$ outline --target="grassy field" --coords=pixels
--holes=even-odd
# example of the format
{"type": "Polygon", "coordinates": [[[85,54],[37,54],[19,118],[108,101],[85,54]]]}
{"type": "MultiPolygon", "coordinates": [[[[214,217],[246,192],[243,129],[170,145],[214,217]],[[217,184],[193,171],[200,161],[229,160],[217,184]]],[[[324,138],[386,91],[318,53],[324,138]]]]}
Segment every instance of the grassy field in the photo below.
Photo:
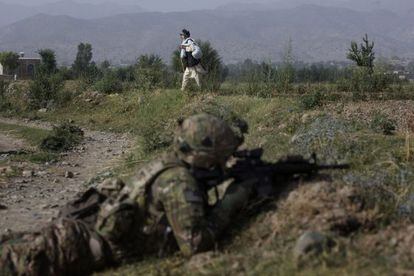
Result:
{"type": "Polygon", "coordinates": [[[3,123],[0,122],[0,131],[5,132],[7,132],[13,136],[17,138],[22,139],[26,141],[32,146],[36,146],[40,144],[42,140],[50,134],[50,132],[51,131],[42,129],[36,128],[27,127],[13,124],[3,123]]]}
{"type": "Polygon", "coordinates": [[[414,175],[414,127],[413,122],[414,102],[410,100],[375,100],[356,102],[349,97],[324,97],[318,100],[314,95],[281,95],[269,98],[215,93],[195,93],[191,95],[174,90],[160,90],[151,92],[132,91],[93,98],[86,93],[78,96],[64,107],[44,113],[28,114],[39,119],[56,123],[70,119],[79,125],[93,129],[134,134],[137,140],[136,151],[127,157],[121,167],[124,174],[169,148],[177,119],[199,112],[210,112],[231,121],[238,116],[247,121],[250,129],[246,139],[247,148],[264,147],[266,160],[276,160],[288,154],[301,154],[308,156],[313,152],[317,153],[322,163],[351,163],[351,170],[332,173],[329,181],[322,177],[312,180],[310,185],[306,185],[306,181],[296,190],[273,202],[257,216],[240,215],[229,235],[223,239],[217,251],[200,255],[188,260],[177,255],[162,259],[149,257],[145,260],[106,272],[105,275],[281,275],[381,275],[412,272],[414,255],[404,250],[404,246],[389,246],[390,237],[411,236],[407,228],[413,215],[414,175]],[[300,266],[294,259],[292,250],[298,237],[306,230],[322,230],[325,222],[328,226],[331,213],[337,209],[345,210],[348,215],[355,216],[361,223],[360,227],[345,234],[336,234],[335,238],[337,245],[332,252],[320,256],[315,264],[300,266]],[[345,191],[352,188],[358,191],[358,198],[363,204],[358,208],[350,207],[345,191]],[[390,228],[398,226],[396,231],[390,228]]]}
{"type": "MultiPolygon", "coordinates": [[[[12,161],[27,161],[35,163],[43,163],[51,160],[55,160],[58,158],[57,154],[40,150],[39,147],[40,143],[49,135],[52,134],[50,130],[36,128],[0,122],[0,132],[5,132],[14,137],[22,140],[26,142],[28,146],[29,151],[27,149],[21,153],[12,157],[12,161]]],[[[6,160],[0,161],[0,164],[8,161],[6,160]]]]}

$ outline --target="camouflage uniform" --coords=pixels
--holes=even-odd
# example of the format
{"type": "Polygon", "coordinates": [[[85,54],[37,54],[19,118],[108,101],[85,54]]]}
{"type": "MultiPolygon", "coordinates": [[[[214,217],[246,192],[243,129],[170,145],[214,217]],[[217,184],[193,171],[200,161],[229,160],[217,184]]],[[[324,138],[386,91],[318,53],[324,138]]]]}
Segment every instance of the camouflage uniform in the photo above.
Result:
{"type": "Polygon", "coordinates": [[[207,171],[215,166],[224,166],[227,159],[237,148],[243,142],[228,125],[213,116],[203,114],[191,117],[180,124],[175,138],[175,152],[150,163],[139,170],[131,181],[125,184],[119,180],[107,181],[98,186],[97,193],[105,198],[100,205],[96,218],[90,221],[62,218],[36,233],[18,234],[3,238],[0,244],[0,274],[11,275],[81,275],[90,273],[132,256],[136,257],[155,252],[166,247],[166,234],[173,234],[172,240],[184,255],[189,256],[196,253],[212,249],[217,239],[228,226],[233,215],[241,209],[253,192],[253,182],[234,183],[230,185],[222,199],[214,206],[208,206],[208,189],[203,181],[193,171],[198,169],[207,171]]]}

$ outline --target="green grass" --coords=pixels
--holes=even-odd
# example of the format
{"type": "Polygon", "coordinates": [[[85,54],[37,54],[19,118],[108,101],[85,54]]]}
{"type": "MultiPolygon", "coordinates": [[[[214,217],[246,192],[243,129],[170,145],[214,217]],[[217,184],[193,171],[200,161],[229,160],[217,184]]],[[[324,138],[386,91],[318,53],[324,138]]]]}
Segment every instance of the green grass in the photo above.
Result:
{"type": "Polygon", "coordinates": [[[0,132],[6,132],[15,137],[21,139],[25,141],[32,147],[31,151],[12,156],[11,159],[12,161],[21,162],[28,161],[34,163],[44,163],[49,161],[58,159],[58,155],[53,153],[45,152],[38,149],[38,147],[43,140],[49,135],[52,131],[43,129],[29,127],[12,124],[0,123],[0,132]]]}
{"type": "Polygon", "coordinates": [[[0,123],[0,131],[7,132],[16,137],[17,138],[22,139],[26,141],[32,146],[38,146],[44,138],[48,136],[51,132],[48,130],[17,125],[12,124],[0,123]]]}
{"type": "MultiPolygon", "coordinates": [[[[136,137],[136,148],[124,161],[117,174],[128,175],[138,166],[169,148],[171,143],[177,119],[202,111],[207,111],[230,119],[235,115],[244,118],[248,123],[250,129],[245,141],[249,148],[264,147],[266,160],[275,160],[289,153],[308,154],[314,150],[324,162],[349,162],[353,168],[348,171],[331,173],[336,186],[353,185],[361,188],[365,193],[360,195],[370,204],[375,205],[382,215],[381,222],[376,226],[377,230],[401,220],[396,211],[414,191],[414,138],[397,131],[392,135],[385,135],[372,129],[368,122],[347,120],[343,115],[328,114],[321,105],[310,105],[304,110],[301,96],[295,95],[281,95],[269,98],[241,95],[197,92],[192,95],[184,94],[177,90],[162,90],[153,92],[129,91],[124,93],[105,96],[97,103],[87,102],[80,96],[66,106],[44,114],[36,114],[43,120],[59,123],[68,119],[74,120],[76,124],[93,129],[129,133],[136,137]],[[332,136],[329,122],[334,122],[332,136]]],[[[261,214],[256,218],[235,223],[234,230],[222,244],[219,251],[211,255],[207,255],[207,260],[191,261],[177,256],[161,259],[149,257],[145,260],[106,272],[105,275],[226,275],[230,274],[255,275],[388,275],[393,273],[394,268],[389,256],[381,252],[367,252],[357,243],[365,237],[366,233],[356,233],[345,246],[347,254],[328,256],[322,260],[320,265],[298,268],[292,259],[291,250],[297,238],[295,226],[285,221],[285,234],[272,237],[274,230],[268,222],[270,216],[280,211],[276,206],[268,212],[261,214]]],[[[350,102],[349,95],[342,97],[326,96],[330,87],[322,91],[327,101],[350,102]]],[[[38,141],[30,131],[19,130],[21,137],[27,136],[38,141]]]]}

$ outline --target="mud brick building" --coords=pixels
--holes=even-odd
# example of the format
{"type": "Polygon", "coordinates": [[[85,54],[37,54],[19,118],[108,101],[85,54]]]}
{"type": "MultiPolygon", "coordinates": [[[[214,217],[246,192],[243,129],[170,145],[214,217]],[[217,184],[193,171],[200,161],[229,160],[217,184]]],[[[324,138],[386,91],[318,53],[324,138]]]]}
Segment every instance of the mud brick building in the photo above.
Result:
{"type": "Polygon", "coordinates": [[[19,61],[18,59],[19,65],[17,69],[16,69],[14,73],[5,72],[4,67],[0,62],[0,79],[3,78],[27,79],[31,79],[34,77],[36,70],[40,64],[41,60],[40,58],[25,58],[24,53],[20,53],[19,61]]]}

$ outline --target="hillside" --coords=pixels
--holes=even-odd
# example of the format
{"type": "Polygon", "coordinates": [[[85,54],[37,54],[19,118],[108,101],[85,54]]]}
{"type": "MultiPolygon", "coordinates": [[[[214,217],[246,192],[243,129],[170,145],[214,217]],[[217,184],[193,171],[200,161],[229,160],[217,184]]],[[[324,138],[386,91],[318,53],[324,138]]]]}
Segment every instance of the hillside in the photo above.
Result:
{"type": "Polygon", "coordinates": [[[312,5],[304,5],[293,9],[264,11],[203,11],[164,13],[146,13],[127,14],[97,19],[87,20],[64,16],[37,15],[0,29],[0,50],[23,51],[31,55],[41,48],[54,48],[61,62],[71,63],[76,53],[76,45],[82,41],[92,43],[96,61],[108,59],[115,63],[132,61],[138,56],[145,53],[157,53],[169,62],[172,51],[177,48],[179,31],[184,27],[190,28],[195,37],[210,41],[219,51],[225,62],[236,62],[249,58],[259,60],[268,59],[279,60],[286,46],[286,42],[291,38],[293,42],[293,52],[299,60],[312,61],[344,60],[346,51],[351,40],[359,40],[366,32],[376,41],[377,56],[386,56],[397,55],[403,57],[413,57],[414,40],[413,19],[385,11],[365,12],[342,8],[324,7],[312,5]]]}
{"type": "Polygon", "coordinates": [[[19,4],[12,4],[0,3],[0,26],[4,26],[35,15],[42,13],[50,15],[65,15],[83,19],[91,19],[111,16],[126,13],[133,13],[142,12],[143,10],[139,5],[126,5],[108,2],[97,4],[81,3],[70,0],[69,1],[61,0],[62,1],[34,6],[27,6],[19,4]]]}

